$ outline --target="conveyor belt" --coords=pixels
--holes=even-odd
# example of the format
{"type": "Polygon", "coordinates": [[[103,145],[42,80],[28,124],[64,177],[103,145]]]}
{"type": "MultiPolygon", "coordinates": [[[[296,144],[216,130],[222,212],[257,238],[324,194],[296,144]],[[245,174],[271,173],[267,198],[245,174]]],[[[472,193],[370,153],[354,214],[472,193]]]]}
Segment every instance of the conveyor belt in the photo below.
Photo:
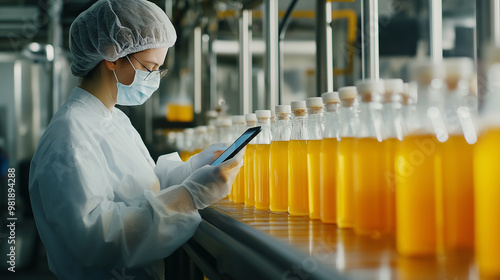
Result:
{"type": "Polygon", "coordinates": [[[448,254],[446,258],[408,258],[398,255],[395,249],[394,236],[382,237],[378,236],[368,237],[358,236],[351,230],[340,230],[334,225],[324,224],[319,221],[313,221],[306,217],[292,217],[285,213],[271,213],[250,208],[224,200],[200,212],[204,220],[193,237],[183,248],[207,276],[210,280],[221,279],[429,279],[476,279],[477,274],[471,253],[462,253],[448,254]]]}

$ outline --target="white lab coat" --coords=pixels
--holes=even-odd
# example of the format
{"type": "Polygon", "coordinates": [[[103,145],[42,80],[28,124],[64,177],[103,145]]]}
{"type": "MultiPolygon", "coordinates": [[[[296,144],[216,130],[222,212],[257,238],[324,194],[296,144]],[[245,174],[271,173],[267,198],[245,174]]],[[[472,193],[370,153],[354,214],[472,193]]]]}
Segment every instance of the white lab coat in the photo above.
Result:
{"type": "Polygon", "coordinates": [[[30,195],[37,228],[47,251],[50,269],[61,279],[163,279],[163,259],[179,247],[193,235],[201,220],[192,196],[186,187],[181,184],[191,171],[180,159],[177,154],[160,157],[156,166],[139,135],[123,112],[116,108],[110,112],[95,96],[76,86],[65,104],[58,110],[44,134],[32,161],[30,173],[30,195]]]}

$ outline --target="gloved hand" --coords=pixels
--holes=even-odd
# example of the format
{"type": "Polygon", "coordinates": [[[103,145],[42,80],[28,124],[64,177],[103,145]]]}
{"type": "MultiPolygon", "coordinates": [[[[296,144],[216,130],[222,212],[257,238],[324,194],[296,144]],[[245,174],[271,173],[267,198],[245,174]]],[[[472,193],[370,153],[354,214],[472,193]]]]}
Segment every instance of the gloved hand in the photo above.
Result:
{"type": "Polygon", "coordinates": [[[182,184],[187,188],[191,195],[194,203],[198,209],[202,209],[219,200],[227,196],[230,192],[234,181],[243,163],[243,156],[246,149],[245,147],[233,158],[216,166],[206,165],[193,172],[182,184]]]}
{"type": "Polygon", "coordinates": [[[212,163],[229,145],[224,143],[217,143],[211,145],[199,153],[191,157],[188,161],[188,162],[190,169],[190,173],[200,168],[205,165],[212,163]]]}

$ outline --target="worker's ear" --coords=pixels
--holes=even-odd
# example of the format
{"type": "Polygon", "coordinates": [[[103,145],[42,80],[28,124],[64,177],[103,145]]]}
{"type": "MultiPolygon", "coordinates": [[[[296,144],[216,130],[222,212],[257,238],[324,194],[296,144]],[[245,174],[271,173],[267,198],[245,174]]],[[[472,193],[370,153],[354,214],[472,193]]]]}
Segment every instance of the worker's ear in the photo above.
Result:
{"type": "Polygon", "coordinates": [[[106,67],[107,68],[110,70],[115,70],[117,67],[117,61],[112,62],[112,61],[103,60],[106,67]]]}

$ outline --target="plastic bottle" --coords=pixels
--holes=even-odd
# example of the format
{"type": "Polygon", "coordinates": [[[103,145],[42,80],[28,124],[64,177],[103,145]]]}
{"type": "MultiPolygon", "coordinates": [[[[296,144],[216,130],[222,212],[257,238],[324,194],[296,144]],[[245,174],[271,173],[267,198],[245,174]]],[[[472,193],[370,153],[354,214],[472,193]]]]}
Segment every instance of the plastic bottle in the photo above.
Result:
{"type": "Polygon", "coordinates": [[[207,127],[205,126],[199,126],[194,128],[193,143],[193,155],[198,153],[200,152],[208,146],[207,133],[207,127]]]}
{"type": "Polygon", "coordinates": [[[180,154],[180,156],[183,161],[187,161],[193,154],[192,146],[193,142],[194,129],[192,128],[186,128],[183,133],[184,133],[184,140],[183,149],[180,154]]]}
{"type": "MultiPolygon", "coordinates": [[[[255,193],[254,170],[254,166],[255,144],[255,138],[247,146],[246,151],[244,157],[244,178],[245,182],[244,187],[244,191],[245,195],[244,199],[245,205],[250,207],[255,206],[255,193]]],[[[257,119],[255,114],[250,113],[245,115],[245,119],[247,124],[247,129],[256,126],[257,119]]]]}
{"type": "Polygon", "coordinates": [[[214,110],[208,110],[205,115],[207,120],[207,125],[210,126],[210,125],[215,126],[215,122],[218,117],[219,114],[214,110]]]}
{"type": "Polygon", "coordinates": [[[271,124],[270,128],[271,132],[271,138],[274,135],[276,127],[276,115],[275,110],[271,110],[271,118],[270,120],[271,124]]]}
{"type": "Polygon", "coordinates": [[[289,178],[288,183],[289,187],[288,194],[288,211],[290,215],[303,216],[309,215],[308,183],[307,164],[307,145],[308,133],[306,125],[307,120],[306,105],[306,101],[294,101],[290,103],[293,115],[292,123],[292,127],[288,151],[289,155],[289,178]]]}
{"type": "MultiPolygon", "coordinates": [[[[232,189],[232,200],[236,203],[244,203],[244,199],[245,195],[244,190],[245,183],[244,178],[244,170],[245,169],[241,168],[234,182],[232,189]]],[[[232,135],[233,141],[237,139],[246,129],[245,115],[238,115],[236,116],[232,116],[232,124],[233,122],[232,131],[232,135]]]]}
{"type": "Polygon", "coordinates": [[[323,129],[322,113],[323,105],[323,101],[321,97],[312,97],[306,99],[307,113],[308,117],[307,124],[308,135],[307,148],[308,187],[309,195],[309,217],[312,219],[321,219],[321,204],[320,181],[320,164],[321,144],[323,129]]]}
{"type": "Polygon", "coordinates": [[[213,125],[207,125],[207,141],[209,145],[217,142],[216,127],[213,125]]]}
{"type": "Polygon", "coordinates": [[[336,205],[337,213],[337,226],[340,228],[353,228],[355,224],[354,190],[355,184],[355,180],[354,143],[357,132],[359,128],[359,118],[357,110],[357,89],[353,86],[343,87],[339,89],[339,96],[341,100],[340,117],[340,140],[338,144],[338,155],[336,168],[337,182],[336,187],[337,201],[336,205]]]}
{"type": "Polygon", "coordinates": [[[481,113],[481,127],[478,141],[474,146],[474,185],[475,219],[475,256],[480,276],[487,279],[496,279],[500,278],[500,219],[498,219],[498,213],[500,213],[500,174],[498,170],[500,163],[500,64],[497,63],[490,66],[488,72],[488,85],[483,109],[481,113]]]}
{"type": "Polygon", "coordinates": [[[404,83],[402,95],[402,113],[404,121],[403,124],[405,128],[404,135],[407,135],[409,131],[414,131],[419,128],[415,126],[419,123],[418,116],[416,107],[417,99],[417,82],[411,82],[409,83],[404,83]]]}
{"type": "Polygon", "coordinates": [[[416,256],[435,255],[437,248],[437,235],[438,221],[436,220],[435,157],[438,147],[438,141],[445,141],[448,137],[442,114],[443,83],[444,69],[443,64],[434,64],[430,62],[425,62],[414,65],[412,75],[418,84],[417,118],[409,133],[403,140],[397,149],[395,165],[396,173],[396,211],[397,215],[396,228],[397,251],[403,255],[410,256],[416,256]]]}
{"type": "Polygon", "coordinates": [[[337,151],[339,136],[339,128],[338,109],[340,101],[338,92],[328,92],[322,94],[322,98],[325,105],[325,109],[323,138],[321,144],[321,153],[320,157],[321,165],[320,180],[321,202],[321,221],[324,223],[336,223],[336,177],[337,151]]]}
{"type": "Polygon", "coordinates": [[[262,129],[255,139],[255,153],[254,168],[255,176],[254,174],[255,186],[255,207],[260,210],[269,210],[269,178],[271,138],[270,124],[271,112],[270,110],[256,110],[257,123],[262,129]]]}
{"type": "Polygon", "coordinates": [[[355,178],[354,190],[355,220],[355,232],[362,235],[379,236],[386,233],[390,191],[389,186],[384,179],[385,163],[384,151],[382,141],[382,109],[381,98],[384,91],[384,85],[382,80],[363,80],[357,82],[357,90],[361,98],[359,120],[360,118],[360,124],[354,146],[355,162],[354,174],[355,178]]]}
{"type": "Polygon", "coordinates": [[[388,201],[387,212],[386,228],[385,232],[394,234],[396,229],[395,189],[396,185],[395,168],[394,166],[396,150],[399,144],[407,133],[407,128],[402,110],[402,103],[404,88],[404,82],[400,79],[389,79],[384,81],[385,92],[382,99],[382,105],[383,125],[382,129],[383,139],[383,150],[385,161],[383,173],[384,173],[384,182],[387,188],[388,201]]]}
{"type": "Polygon", "coordinates": [[[229,144],[233,143],[232,131],[231,127],[232,125],[232,121],[230,117],[229,116],[226,116],[222,117],[216,122],[217,126],[218,134],[218,142],[229,144]]]}
{"type": "Polygon", "coordinates": [[[449,136],[446,142],[439,145],[439,157],[436,163],[436,172],[441,172],[440,180],[436,184],[438,204],[437,212],[442,223],[442,233],[439,242],[439,249],[451,253],[457,250],[473,250],[474,233],[473,164],[473,145],[477,140],[477,135],[474,127],[468,127],[472,122],[471,112],[465,103],[469,95],[469,88],[473,72],[473,64],[471,59],[467,58],[446,59],[446,80],[447,89],[445,95],[445,107],[444,116],[449,136]]]}
{"type": "Polygon", "coordinates": [[[276,125],[271,144],[270,169],[270,210],[274,212],[287,212],[288,210],[288,147],[291,131],[291,123],[290,119],[291,109],[290,105],[279,105],[275,107],[276,117],[276,125]]]}

